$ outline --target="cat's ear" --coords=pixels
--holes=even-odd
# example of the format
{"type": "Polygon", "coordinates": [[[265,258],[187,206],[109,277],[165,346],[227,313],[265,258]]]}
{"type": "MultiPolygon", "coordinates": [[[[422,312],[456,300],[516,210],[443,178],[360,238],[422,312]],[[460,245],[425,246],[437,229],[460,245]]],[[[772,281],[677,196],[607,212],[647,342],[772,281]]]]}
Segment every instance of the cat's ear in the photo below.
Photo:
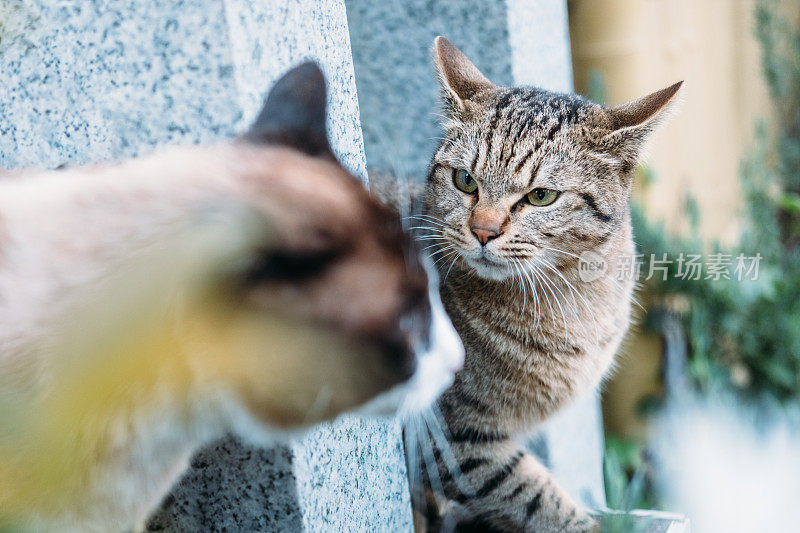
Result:
{"type": "Polygon", "coordinates": [[[292,69],[279,79],[271,90],[258,116],[243,138],[253,143],[285,145],[314,156],[332,156],[327,137],[326,120],[326,83],[323,73],[314,62],[306,62],[292,69]]]}
{"type": "Polygon", "coordinates": [[[623,163],[625,170],[632,170],[639,162],[642,157],[649,139],[653,132],[668,119],[676,107],[679,100],[677,96],[683,84],[683,80],[668,87],[638,99],[616,106],[604,109],[604,129],[611,128],[610,132],[605,134],[600,140],[600,145],[623,163]]]}
{"type": "Polygon", "coordinates": [[[483,91],[495,87],[460,50],[453,45],[449,40],[442,36],[437,36],[434,42],[435,61],[439,76],[442,91],[447,112],[452,116],[461,114],[466,110],[467,102],[473,99],[483,91]]]}

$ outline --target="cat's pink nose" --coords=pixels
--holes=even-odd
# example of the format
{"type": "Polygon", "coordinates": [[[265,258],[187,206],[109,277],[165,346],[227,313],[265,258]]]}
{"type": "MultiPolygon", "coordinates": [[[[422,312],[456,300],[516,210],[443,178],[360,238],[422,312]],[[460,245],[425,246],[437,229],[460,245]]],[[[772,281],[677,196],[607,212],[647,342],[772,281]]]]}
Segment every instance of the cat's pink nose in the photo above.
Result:
{"type": "Polygon", "coordinates": [[[488,207],[483,207],[479,206],[474,209],[469,221],[469,227],[480,243],[485,246],[490,240],[495,238],[502,234],[507,215],[507,213],[501,210],[488,207]]]}
{"type": "Polygon", "coordinates": [[[496,229],[473,226],[470,229],[477,238],[482,245],[486,245],[490,240],[499,236],[501,232],[499,228],[496,229]]]}

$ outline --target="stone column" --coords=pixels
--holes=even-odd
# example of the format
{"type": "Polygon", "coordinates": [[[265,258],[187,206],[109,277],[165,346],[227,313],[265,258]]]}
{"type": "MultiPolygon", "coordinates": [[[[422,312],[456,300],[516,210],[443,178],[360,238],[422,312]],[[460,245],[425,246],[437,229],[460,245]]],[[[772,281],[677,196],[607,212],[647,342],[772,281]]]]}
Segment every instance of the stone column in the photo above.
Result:
{"type": "MultiPolygon", "coordinates": [[[[166,144],[207,142],[232,137],[252,120],[272,82],[291,66],[309,57],[318,60],[330,81],[329,127],[335,152],[354,173],[365,177],[365,163],[347,23],[343,0],[0,0],[0,168],[31,167],[48,168],[133,157],[166,144]]],[[[210,445],[192,460],[191,468],[149,523],[147,528],[192,531],[368,531],[410,531],[410,507],[399,429],[395,423],[347,418],[317,430],[288,447],[261,449],[244,445],[232,438],[210,445]]]]}

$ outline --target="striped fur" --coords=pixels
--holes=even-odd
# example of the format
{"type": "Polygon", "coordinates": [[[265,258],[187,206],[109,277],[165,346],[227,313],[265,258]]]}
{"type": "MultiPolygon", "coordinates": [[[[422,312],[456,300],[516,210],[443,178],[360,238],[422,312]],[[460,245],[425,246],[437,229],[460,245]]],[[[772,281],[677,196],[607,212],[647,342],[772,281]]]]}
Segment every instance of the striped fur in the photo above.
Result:
{"type": "MultiPolygon", "coordinates": [[[[596,387],[610,366],[629,324],[633,281],[615,279],[623,258],[634,253],[628,203],[633,169],[650,134],[668,111],[680,84],[618,108],[604,108],[578,96],[524,87],[506,88],[493,85],[451,44],[441,36],[436,43],[436,56],[448,118],[444,138],[434,156],[426,183],[423,240],[432,247],[442,276],[441,295],[446,308],[466,347],[466,362],[453,384],[437,405],[448,431],[449,451],[438,447],[435,453],[438,472],[428,472],[422,486],[468,512],[469,519],[458,527],[464,530],[538,531],[593,531],[597,526],[551,478],[546,469],[514,440],[580,394],[596,387]],[[607,263],[606,274],[591,282],[581,281],[578,257],[588,250],[600,255],[607,263]],[[472,230],[478,211],[500,220],[499,235],[483,245],[472,230]],[[524,200],[533,188],[555,189],[561,194],[553,204],[540,208],[524,200]],[[454,186],[454,171],[467,170],[479,186],[471,195],[454,186]],[[458,465],[458,470],[446,460],[449,455],[458,465]]],[[[425,504],[415,491],[415,506],[425,504]]]]}

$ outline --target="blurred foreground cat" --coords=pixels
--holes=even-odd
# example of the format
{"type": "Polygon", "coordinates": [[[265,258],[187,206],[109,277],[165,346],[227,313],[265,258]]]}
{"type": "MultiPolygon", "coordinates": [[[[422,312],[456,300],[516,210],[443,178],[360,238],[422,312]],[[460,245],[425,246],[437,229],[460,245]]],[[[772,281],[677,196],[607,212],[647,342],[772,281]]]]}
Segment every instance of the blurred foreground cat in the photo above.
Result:
{"type": "Polygon", "coordinates": [[[206,147],[176,148],[124,164],[5,176],[0,183],[0,526],[63,531],[124,531],[138,526],[180,475],[191,453],[203,443],[233,431],[258,443],[367,404],[366,411],[392,412],[399,403],[424,408],[449,384],[462,359],[461,345],[433,288],[398,217],[378,204],[331,154],[325,127],[325,83],[321,71],[310,62],[293,69],[276,84],[252,129],[235,142],[206,147]]]}
{"type": "Polygon", "coordinates": [[[434,47],[447,116],[444,137],[433,158],[426,181],[424,212],[418,219],[441,272],[441,298],[466,348],[465,366],[436,405],[446,426],[447,446],[434,439],[438,451],[408,462],[426,465],[425,491],[414,491],[415,507],[428,514],[429,527],[447,529],[463,515],[462,527],[504,531],[593,531],[597,526],[559,486],[542,465],[515,440],[577,396],[596,387],[609,368],[629,324],[634,276],[617,279],[634,253],[628,202],[635,168],[648,138],[669,113],[681,83],[621,106],[605,108],[578,96],[525,87],[505,88],[493,84],[450,42],[439,36],[434,47]],[[581,278],[581,259],[589,259],[606,267],[581,278]]]}

